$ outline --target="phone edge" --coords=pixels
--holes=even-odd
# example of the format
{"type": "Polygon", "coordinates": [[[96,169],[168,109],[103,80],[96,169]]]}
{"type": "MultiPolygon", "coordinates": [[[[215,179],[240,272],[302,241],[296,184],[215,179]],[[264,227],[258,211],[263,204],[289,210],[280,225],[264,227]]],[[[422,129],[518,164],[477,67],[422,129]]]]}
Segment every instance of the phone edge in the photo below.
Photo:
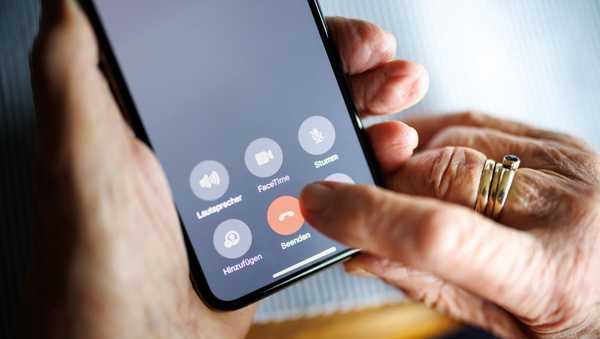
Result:
{"type": "MultiPolygon", "coordinates": [[[[191,281],[196,293],[208,307],[221,311],[234,311],[250,305],[275,293],[309,276],[343,261],[348,260],[359,253],[359,249],[348,249],[326,260],[307,267],[279,281],[272,283],[246,295],[234,300],[223,300],[217,297],[211,290],[198,260],[178,209],[178,216],[186,248],[191,281]]],[[[87,15],[96,35],[101,55],[101,68],[108,81],[114,96],[137,137],[153,150],[152,146],[126,82],[107,35],[92,0],[78,0],[81,7],[87,15]]],[[[341,92],[351,119],[364,156],[376,185],[381,185],[380,172],[374,157],[373,151],[363,128],[361,120],[347,84],[347,78],[343,71],[341,59],[334,42],[330,37],[329,30],[318,0],[307,0],[320,34],[341,92]]]]}

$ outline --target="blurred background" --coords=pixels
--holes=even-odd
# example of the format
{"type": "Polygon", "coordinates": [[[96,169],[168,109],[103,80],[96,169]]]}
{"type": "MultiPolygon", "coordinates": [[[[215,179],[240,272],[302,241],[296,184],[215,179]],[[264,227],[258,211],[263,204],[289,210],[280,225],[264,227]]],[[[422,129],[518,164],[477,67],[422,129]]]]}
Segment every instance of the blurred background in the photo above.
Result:
{"type": "MultiPolygon", "coordinates": [[[[596,0],[477,0],[320,0],[326,15],[340,15],[371,20],[397,35],[399,42],[398,57],[425,64],[431,75],[431,91],[422,103],[404,114],[433,114],[467,110],[477,110],[577,135],[600,149],[600,3],[596,0]]],[[[34,119],[28,68],[28,54],[36,32],[40,6],[37,0],[0,0],[0,337],[14,338],[15,311],[30,258],[31,190],[30,182],[34,119]]],[[[251,338],[402,338],[437,337],[450,330],[456,337],[483,338],[488,336],[474,329],[462,330],[460,326],[417,305],[407,304],[399,292],[374,280],[350,278],[336,267],[268,299],[261,304],[256,326],[251,333],[251,338]],[[311,317],[301,321],[297,317],[311,317]]]]}

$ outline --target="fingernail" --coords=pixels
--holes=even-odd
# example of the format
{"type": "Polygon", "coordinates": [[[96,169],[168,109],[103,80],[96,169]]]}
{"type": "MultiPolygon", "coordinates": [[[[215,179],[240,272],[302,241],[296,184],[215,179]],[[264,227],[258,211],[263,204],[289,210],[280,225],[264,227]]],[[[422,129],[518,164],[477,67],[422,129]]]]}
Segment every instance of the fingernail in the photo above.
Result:
{"type": "Polygon", "coordinates": [[[407,126],[409,127],[408,131],[409,137],[408,136],[409,140],[413,143],[410,146],[414,149],[418,148],[420,140],[419,135],[417,130],[411,126],[407,126]]]}
{"type": "Polygon", "coordinates": [[[393,33],[389,32],[384,32],[386,33],[387,41],[384,45],[386,52],[390,53],[390,56],[395,56],[397,49],[397,41],[396,37],[393,33]]]}
{"type": "Polygon", "coordinates": [[[376,278],[377,277],[373,274],[361,268],[354,268],[347,270],[347,274],[348,273],[355,276],[362,277],[372,278],[376,278]]]}
{"type": "Polygon", "coordinates": [[[304,190],[301,195],[301,199],[303,207],[305,210],[311,213],[320,213],[324,211],[328,207],[331,202],[333,193],[333,188],[326,185],[322,183],[315,183],[307,186],[304,190]]]}

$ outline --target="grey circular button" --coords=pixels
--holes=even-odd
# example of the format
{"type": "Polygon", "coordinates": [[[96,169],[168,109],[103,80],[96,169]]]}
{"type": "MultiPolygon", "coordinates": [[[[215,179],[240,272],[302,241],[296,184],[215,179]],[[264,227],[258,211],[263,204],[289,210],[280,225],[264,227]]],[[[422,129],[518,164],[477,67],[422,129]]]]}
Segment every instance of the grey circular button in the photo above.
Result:
{"type": "Polygon", "coordinates": [[[230,219],[220,224],[216,229],[213,236],[213,243],[216,250],[223,257],[230,259],[235,259],[239,258],[248,252],[252,244],[252,234],[250,228],[245,223],[240,220],[234,219],[230,219]]]}
{"type": "Polygon", "coordinates": [[[227,192],[229,185],[229,175],[225,167],[217,161],[204,161],[197,165],[193,170],[190,177],[190,185],[193,192],[200,199],[208,201],[213,201],[219,199],[227,192]]]}
{"type": "Polygon", "coordinates": [[[252,142],[247,148],[245,154],[245,162],[248,169],[255,176],[263,178],[271,177],[279,171],[283,163],[283,153],[281,147],[276,142],[271,139],[265,138],[261,138],[252,142]]]}
{"type": "Polygon", "coordinates": [[[325,180],[326,181],[341,183],[350,184],[354,184],[355,182],[351,177],[345,174],[341,173],[336,173],[327,177],[325,180]]]}
{"type": "Polygon", "coordinates": [[[335,126],[326,118],[321,116],[313,116],[304,121],[299,129],[298,136],[301,147],[308,153],[314,155],[321,155],[329,151],[333,146],[335,142],[336,136],[335,126]]]}

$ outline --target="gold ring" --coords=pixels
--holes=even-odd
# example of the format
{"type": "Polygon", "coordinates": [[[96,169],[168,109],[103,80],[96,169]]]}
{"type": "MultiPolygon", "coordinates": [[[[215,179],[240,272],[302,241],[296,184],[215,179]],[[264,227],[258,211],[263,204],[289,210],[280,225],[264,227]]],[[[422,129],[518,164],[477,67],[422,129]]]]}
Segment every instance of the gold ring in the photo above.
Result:
{"type": "Polygon", "coordinates": [[[501,163],[496,163],[493,174],[493,178],[490,187],[490,198],[487,206],[485,215],[491,218],[494,212],[496,200],[497,193],[501,176],[504,168],[501,163]]]}
{"type": "Polygon", "coordinates": [[[475,209],[477,212],[485,215],[495,220],[499,219],[508,199],[508,195],[512,186],[516,173],[520,166],[520,160],[517,156],[511,155],[506,155],[501,163],[497,163],[491,159],[485,162],[480,182],[475,209]]]}
{"type": "Polygon", "coordinates": [[[494,172],[494,168],[497,162],[489,159],[485,162],[480,181],[475,209],[478,213],[485,214],[487,206],[489,202],[490,190],[494,172]]]}

